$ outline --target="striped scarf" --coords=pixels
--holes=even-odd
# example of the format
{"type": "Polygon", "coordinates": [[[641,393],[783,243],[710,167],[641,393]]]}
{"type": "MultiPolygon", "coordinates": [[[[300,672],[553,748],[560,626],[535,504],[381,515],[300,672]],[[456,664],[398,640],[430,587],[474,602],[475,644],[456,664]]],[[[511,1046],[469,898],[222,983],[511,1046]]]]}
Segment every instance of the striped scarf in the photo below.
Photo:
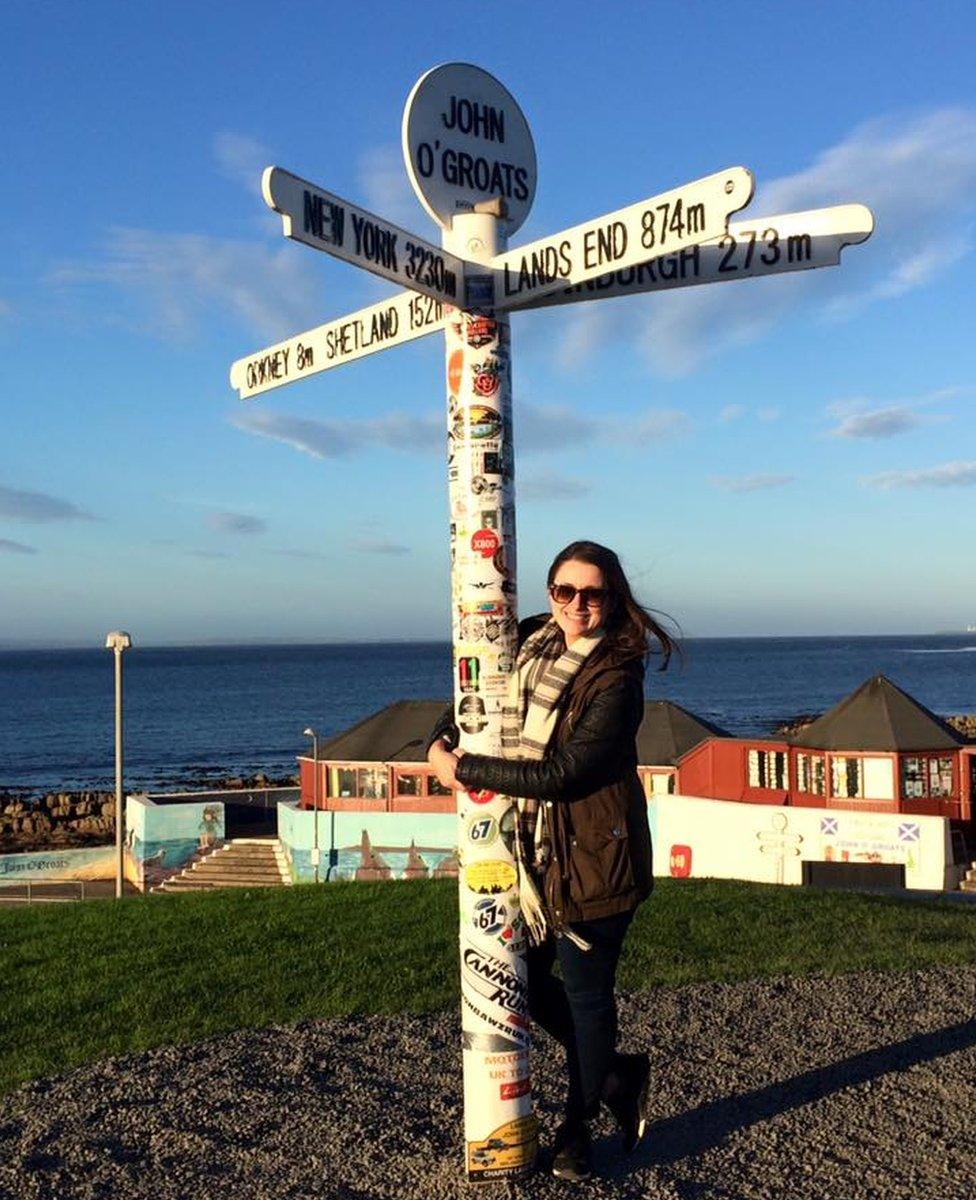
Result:
{"type": "MultiPolygon", "coordinates": [[[[577,672],[604,636],[602,629],[578,638],[567,648],[557,622],[550,620],[526,640],[518,654],[515,671],[510,675],[508,696],[502,710],[501,752],[506,759],[537,761],[543,758],[559,718],[563,697],[577,672]]],[[[552,854],[551,817],[549,809],[536,798],[511,797],[519,812],[515,843],[521,905],[531,941],[537,945],[546,937],[546,920],[536,882],[548,865],[552,854]]],[[[556,932],[569,937],[587,950],[590,946],[569,929],[561,929],[556,932]]]]}

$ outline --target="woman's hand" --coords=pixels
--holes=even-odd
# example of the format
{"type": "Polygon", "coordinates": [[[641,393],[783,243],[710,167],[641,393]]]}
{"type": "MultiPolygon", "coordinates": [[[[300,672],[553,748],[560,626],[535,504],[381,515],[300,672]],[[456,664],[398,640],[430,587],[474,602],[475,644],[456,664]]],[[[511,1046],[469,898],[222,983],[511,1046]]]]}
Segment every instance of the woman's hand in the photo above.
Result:
{"type": "Polygon", "coordinates": [[[460,754],[447,749],[442,741],[437,741],[432,744],[428,752],[427,759],[441,785],[453,791],[459,790],[461,786],[457,780],[455,773],[460,754]]]}

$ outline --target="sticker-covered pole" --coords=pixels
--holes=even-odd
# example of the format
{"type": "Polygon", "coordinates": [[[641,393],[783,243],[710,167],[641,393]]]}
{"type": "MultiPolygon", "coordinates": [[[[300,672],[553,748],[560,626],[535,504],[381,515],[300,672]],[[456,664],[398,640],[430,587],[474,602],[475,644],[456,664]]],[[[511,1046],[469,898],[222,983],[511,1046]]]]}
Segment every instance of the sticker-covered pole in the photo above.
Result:
{"type": "MultiPolygon", "coordinates": [[[[500,752],[502,709],[517,649],[515,516],[513,466],[510,327],[507,316],[492,312],[490,275],[481,280],[469,277],[466,304],[446,325],[454,704],[464,750],[496,755],[500,752]]],[[[457,792],[465,1160],[468,1180],[483,1181],[511,1178],[532,1169],[537,1149],[536,1121],[532,1109],[524,938],[513,853],[514,810],[510,800],[494,793],[457,792]]],[[[471,262],[486,262],[504,249],[499,204],[490,211],[457,214],[443,236],[445,248],[471,262]]]]}

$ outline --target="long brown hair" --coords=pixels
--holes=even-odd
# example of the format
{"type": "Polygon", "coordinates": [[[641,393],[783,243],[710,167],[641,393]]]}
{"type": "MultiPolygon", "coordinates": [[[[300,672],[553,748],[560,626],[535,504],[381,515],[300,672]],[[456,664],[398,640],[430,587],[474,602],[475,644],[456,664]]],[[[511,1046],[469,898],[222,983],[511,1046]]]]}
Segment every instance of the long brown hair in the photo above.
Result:
{"type": "Polygon", "coordinates": [[[627,655],[644,657],[650,653],[660,657],[659,671],[666,669],[672,653],[680,649],[676,633],[671,633],[657,617],[674,624],[665,614],[654,614],[636,601],[616,552],[598,543],[584,540],[571,543],[557,554],[548,571],[547,586],[551,588],[560,565],[569,561],[580,561],[597,567],[602,573],[608,595],[608,607],[604,627],[613,644],[627,655]],[[652,639],[657,645],[652,648],[652,639]]]}

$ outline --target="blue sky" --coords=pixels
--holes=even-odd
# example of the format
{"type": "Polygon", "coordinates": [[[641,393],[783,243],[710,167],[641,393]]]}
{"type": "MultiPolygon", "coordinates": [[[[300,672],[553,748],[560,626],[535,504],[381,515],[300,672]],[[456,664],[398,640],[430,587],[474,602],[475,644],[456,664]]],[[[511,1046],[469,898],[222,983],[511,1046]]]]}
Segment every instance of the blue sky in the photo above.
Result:
{"type": "Polygon", "coordinates": [[[877,220],[872,240],[846,250],[839,268],[519,314],[513,322],[521,611],[540,608],[545,563],[565,541],[590,536],[618,548],[644,600],[673,614],[690,635],[908,632],[959,629],[976,620],[973,241],[976,188],[976,90],[971,6],[960,4],[537,3],[508,10],[460,5],[15,3],[5,9],[4,136],[0,278],[0,603],[2,644],[99,644],[108,628],[127,627],[137,642],[448,638],[449,610],[442,341],[439,334],[242,403],[227,384],[231,360],[389,294],[391,286],[282,237],[280,221],[259,198],[260,170],[275,163],[437,241],[437,233],[407,185],[398,138],[404,100],[417,77],[439,61],[471,61],[496,74],[517,98],[533,130],[540,167],[535,205],[514,246],[737,163],[756,173],[755,215],[849,202],[869,204],[877,220]]]}

